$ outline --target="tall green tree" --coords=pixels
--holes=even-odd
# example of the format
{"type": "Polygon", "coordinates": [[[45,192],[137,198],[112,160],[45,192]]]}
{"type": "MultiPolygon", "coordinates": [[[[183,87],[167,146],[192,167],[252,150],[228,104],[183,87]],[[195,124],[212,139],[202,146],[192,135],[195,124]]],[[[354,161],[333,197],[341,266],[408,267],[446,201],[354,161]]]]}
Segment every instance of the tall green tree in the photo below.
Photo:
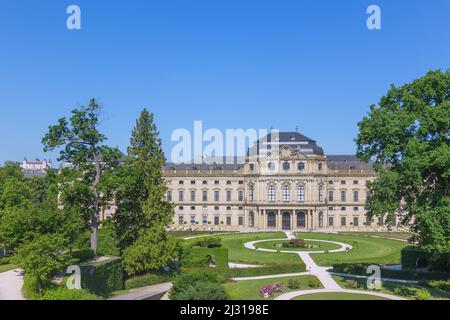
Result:
{"type": "Polygon", "coordinates": [[[372,106],[369,114],[359,124],[360,131],[356,140],[358,157],[366,161],[373,160],[375,169],[379,176],[377,180],[369,184],[371,195],[368,201],[368,216],[386,216],[388,221],[393,221],[394,215],[398,212],[402,214],[404,224],[411,224],[416,235],[415,240],[437,260],[450,252],[450,201],[449,197],[450,159],[449,133],[450,127],[450,70],[443,72],[438,70],[430,72],[425,76],[401,87],[392,87],[377,105],[372,106]]]}
{"type": "Polygon", "coordinates": [[[145,108],[141,113],[134,129],[133,129],[125,165],[119,173],[119,188],[116,195],[117,210],[114,217],[121,248],[124,258],[124,264],[128,273],[142,272],[149,269],[157,269],[165,266],[169,260],[174,258],[176,250],[168,250],[172,247],[165,231],[165,226],[171,221],[173,214],[173,206],[166,199],[167,187],[164,180],[162,172],[165,161],[158,130],[154,122],[154,115],[145,108]],[[157,259],[158,254],[163,254],[163,248],[167,249],[164,258],[157,259]]]}
{"type": "Polygon", "coordinates": [[[81,181],[89,186],[90,194],[88,198],[91,214],[89,219],[90,223],[91,234],[90,241],[91,249],[96,253],[98,242],[98,231],[101,207],[109,200],[106,196],[108,193],[102,192],[101,187],[102,176],[104,172],[114,169],[119,164],[120,152],[115,148],[108,147],[102,143],[106,140],[106,136],[100,132],[99,128],[100,122],[99,116],[101,109],[95,99],[91,99],[88,106],[82,106],[72,111],[70,119],[63,118],[59,119],[58,124],[49,127],[48,132],[42,140],[45,152],[54,150],[61,147],[60,155],[57,161],[64,161],[72,164],[78,175],[74,180],[81,181]]]}

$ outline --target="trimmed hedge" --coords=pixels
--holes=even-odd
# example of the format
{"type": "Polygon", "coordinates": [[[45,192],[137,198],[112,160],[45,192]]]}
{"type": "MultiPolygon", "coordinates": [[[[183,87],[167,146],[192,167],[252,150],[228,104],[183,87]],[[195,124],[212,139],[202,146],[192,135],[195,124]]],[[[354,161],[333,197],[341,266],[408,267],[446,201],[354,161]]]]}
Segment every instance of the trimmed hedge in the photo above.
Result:
{"type": "Polygon", "coordinates": [[[284,274],[306,272],[306,266],[302,263],[296,263],[292,264],[269,265],[261,267],[255,268],[249,268],[239,269],[241,268],[233,269],[229,269],[228,273],[228,277],[233,278],[244,277],[263,276],[275,274],[284,274]]]}
{"type": "Polygon", "coordinates": [[[22,288],[22,292],[25,297],[30,300],[101,300],[101,297],[91,293],[86,290],[71,290],[63,286],[58,286],[47,280],[44,284],[44,289],[41,295],[37,290],[36,277],[25,274],[24,279],[24,283],[22,288]]]}
{"type": "Polygon", "coordinates": [[[105,262],[97,263],[90,263],[80,266],[82,275],[81,279],[82,287],[83,289],[87,289],[101,296],[109,296],[113,291],[124,290],[123,271],[122,263],[120,258],[114,258],[105,262]]]}
{"type": "Polygon", "coordinates": [[[130,278],[125,281],[125,289],[130,289],[139,288],[147,286],[153,285],[170,281],[173,276],[174,275],[168,274],[149,273],[147,274],[130,278]]]}
{"type": "Polygon", "coordinates": [[[77,261],[78,263],[85,262],[87,261],[95,258],[95,256],[94,251],[89,248],[84,248],[79,250],[71,252],[70,254],[73,258],[77,259],[77,261]]]}
{"type": "Polygon", "coordinates": [[[222,270],[228,270],[228,248],[218,248],[196,247],[191,248],[187,248],[184,256],[182,262],[183,267],[188,268],[203,268],[208,267],[211,260],[215,260],[216,268],[222,270]]]}
{"type": "Polygon", "coordinates": [[[401,264],[403,269],[408,270],[416,270],[417,268],[417,260],[421,258],[425,258],[425,259],[429,260],[429,255],[425,252],[416,247],[410,246],[408,246],[401,251],[401,264]]]}
{"type": "MultiPolygon", "coordinates": [[[[395,270],[381,269],[381,278],[388,278],[404,280],[446,280],[450,278],[450,274],[439,272],[435,272],[419,273],[414,270],[395,270]]],[[[333,266],[333,272],[355,275],[368,276],[367,269],[371,264],[365,263],[367,264],[341,264],[333,266]]]]}

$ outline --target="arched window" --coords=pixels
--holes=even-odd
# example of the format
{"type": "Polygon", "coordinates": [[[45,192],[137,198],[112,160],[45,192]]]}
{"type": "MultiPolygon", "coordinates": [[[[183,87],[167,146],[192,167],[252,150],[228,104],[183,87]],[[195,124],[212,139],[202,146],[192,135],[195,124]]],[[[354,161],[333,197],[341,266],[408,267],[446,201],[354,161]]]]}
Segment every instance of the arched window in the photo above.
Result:
{"type": "Polygon", "coordinates": [[[289,185],[284,185],[283,188],[283,201],[286,202],[290,202],[290,189],[289,185]]]}
{"type": "Polygon", "coordinates": [[[297,201],[300,202],[305,202],[305,187],[302,185],[303,186],[299,186],[297,190],[297,201]]]}
{"type": "Polygon", "coordinates": [[[320,172],[323,168],[323,164],[321,163],[319,163],[318,168],[318,169],[320,172]]]}
{"type": "Polygon", "coordinates": [[[284,162],[283,165],[283,169],[284,171],[288,171],[290,168],[290,163],[288,162],[284,162]]]}
{"type": "Polygon", "coordinates": [[[298,170],[301,171],[305,169],[305,163],[303,162],[299,162],[298,165],[298,170]]]}
{"type": "Polygon", "coordinates": [[[276,200],[276,191],[275,186],[269,186],[268,189],[268,201],[271,202],[275,202],[276,200]]]}
{"type": "Polygon", "coordinates": [[[249,201],[252,202],[254,201],[254,188],[251,184],[251,186],[249,186],[249,201]]]}

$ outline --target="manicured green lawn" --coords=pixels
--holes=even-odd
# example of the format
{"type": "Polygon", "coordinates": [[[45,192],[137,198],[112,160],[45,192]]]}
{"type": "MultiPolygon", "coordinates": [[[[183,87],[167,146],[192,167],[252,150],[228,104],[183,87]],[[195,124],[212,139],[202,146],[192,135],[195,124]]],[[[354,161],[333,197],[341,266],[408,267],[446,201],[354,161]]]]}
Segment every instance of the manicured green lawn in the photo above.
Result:
{"type": "Polygon", "coordinates": [[[335,250],[340,248],[340,246],[335,244],[323,242],[319,242],[305,241],[306,244],[310,244],[316,246],[315,248],[296,248],[282,247],[278,245],[283,244],[288,244],[290,240],[285,240],[283,241],[277,241],[265,242],[259,243],[255,245],[256,248],[260,248],[276,250],[280,251],[324,251],[335,250]]]}
{"type": "MultiPolygon", "coordinates": [[[[229,295],[232,300],[265,300],[259,294],[259,289],[264,286],[272,285],[276,282],[283,282],[285,289],[285,293],[293,291],[305,290],[312,289],[308,285],[309,280],[316,277],[312,276],[299,276],[295,277],[276,278],[257,280],[251,280],[235,282],[226,283],[224,286],[229,295]],[[295,279],[299,280],[300,284],[299,289],[290,289],[287,287],[289,279],[295,279]]],[[[278,295],[274,295],[272,299],[278,295]]]]}
{"type": "Polygon", "coordinates": [[[299,296],[291,300],[391,300],[386,298],[368,295],[361,294],[341,293],[317,293],[315,294],[308,294],[310,295],[299,296]]]}
{"type": "Polygon", "coordinates": [[[0,273],[16,269],[18,267],[12,264],[6,264],[4,265],[0,265],[0,273]]]}
{"type": "Polygon", "coordinates": [[[298,237],[309,239],[318,239],[341,242],[354,246],[353,249],[348,252],[335,253],[315,254],[310,255],[319,266],[331,266],[335,264],[372,263],[381,265],[400,264],[400,258],[401,250],[409,244],[400,241],[384,239],[356,236],[354,235],[338,234],[304,233],[296,233],[297,238],[298,237]]]}
{"type": "Polygon", "coordinates": [[[354,235],[383,238],[387,238],[403,240],[408,240],[412,237],[412,233],[402,232],[340,232],[340,234],[345,234],[354,235]]]}
{"type": "Polygon", "coordinates": [[[239,234],[220,236],[222,240],[222,246],[229,249],[229,262],[236,262],[254,264],[282,264],[297,263],[302,262],[297,254],[282,253],[276,253],[260,252],[244,248],[244,243],[254,241],[268,239],[286,239],[285,234],[281,232],[276,232],[272,233],[239,234]]]}

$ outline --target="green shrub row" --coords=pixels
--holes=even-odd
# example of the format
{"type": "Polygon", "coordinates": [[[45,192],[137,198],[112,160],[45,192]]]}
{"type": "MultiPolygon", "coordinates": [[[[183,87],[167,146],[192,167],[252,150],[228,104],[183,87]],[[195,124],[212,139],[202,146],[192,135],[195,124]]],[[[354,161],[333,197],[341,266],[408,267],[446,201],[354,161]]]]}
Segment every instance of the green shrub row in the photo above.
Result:
{"type": "Polygon", "coordinates": [[[229,269],[227,274],[229,278],[231,278],[261,276],[276,274],[284,274],[306,272],[306,266],[302,263],[297,263],[293,264],[284,264],[268,265],[261,267],[257,268],[233,269],[229,269]]]}
{"type": "Polygon", "coordinates": [[[197,240],[191,245],[195,246],[211,248],[216,248],[221,247],[221,238],[219,237],[205,237],[197,240]]]}
{"type": "Polygon", "coordinates": [[[170,299],[173,300],[228,300],[228,295],[221,284],[225,281],[224,277],[218,272],[211,270],[196,270],[198,271],[182,273],[173,280],[173,286],[169,293],[170,299]]]}
{"type": "Polygon", "coordinates": [[[37,282],[35,277],[31,275],[25,274],[23,283],[22,292],[25,297],[30,300],[100,300],[100,297],[86,290],[71,290],[63,286],[58,286],[54,284],[47,280],[43,285],[44,288],[42,294],[39,293],[37,287],[37,282]]]}
{"type": "Polygon", "coordinates": [[[114,259],[106,261],[102,263],[80,265],[82,275],[81,280],[82,284],[82,288],[91,291],[100,296],[109,296],[113,291],[124,290],[123,271],[122,263],[120,258],[114,258],[114,259]]]}
{"type": "Polygon", "coordinates": [[[125,281],[125,289],[131,289],[143,287],[153,285],[170,281],[173,277],[174,275],[172,274],[154,273],[149,273],[147,274],[130,278],[125,281]]]}
{"type": "Polygon", "coordinates": [[[427,290],[423,288],[411,287],[404,286],[394,289],[394,293],[398,295],[413,298],[417,300],[427,300],[431,298],[431,293],[427,290]]]}
{"type": "Polygon", "coordinates": [[[73,258],[77,260],[78,263],[85,262],[94,258],[95,258],[95,255],[93,251],[89,248],[85,248],[75,251],[71,252],[70,254],[73,258]]]}
{"type": "Polygon", "coordinates": [[[228,248],[218,248],[196,247],[191,247],[189,248],[185,248],[184,253],[182,260],[182,266],[188,268],[204,268],[209,266],[210,262],[214,262],[217,269],[224,270],[228,269],[228,248]]]}
{"type": "MultiPolygon", "coordinates": [[[[450,276],[449,274],[440,272],[435,272],[419,273],[413,270],[395,270],[381,269],[381,278],[388,278],[404,280],[447,280],[450,276]]],[[[372,264],[339,264],[333,266],[333,272],[355,275],[367,276],[367,269],[372,264]]]]}

